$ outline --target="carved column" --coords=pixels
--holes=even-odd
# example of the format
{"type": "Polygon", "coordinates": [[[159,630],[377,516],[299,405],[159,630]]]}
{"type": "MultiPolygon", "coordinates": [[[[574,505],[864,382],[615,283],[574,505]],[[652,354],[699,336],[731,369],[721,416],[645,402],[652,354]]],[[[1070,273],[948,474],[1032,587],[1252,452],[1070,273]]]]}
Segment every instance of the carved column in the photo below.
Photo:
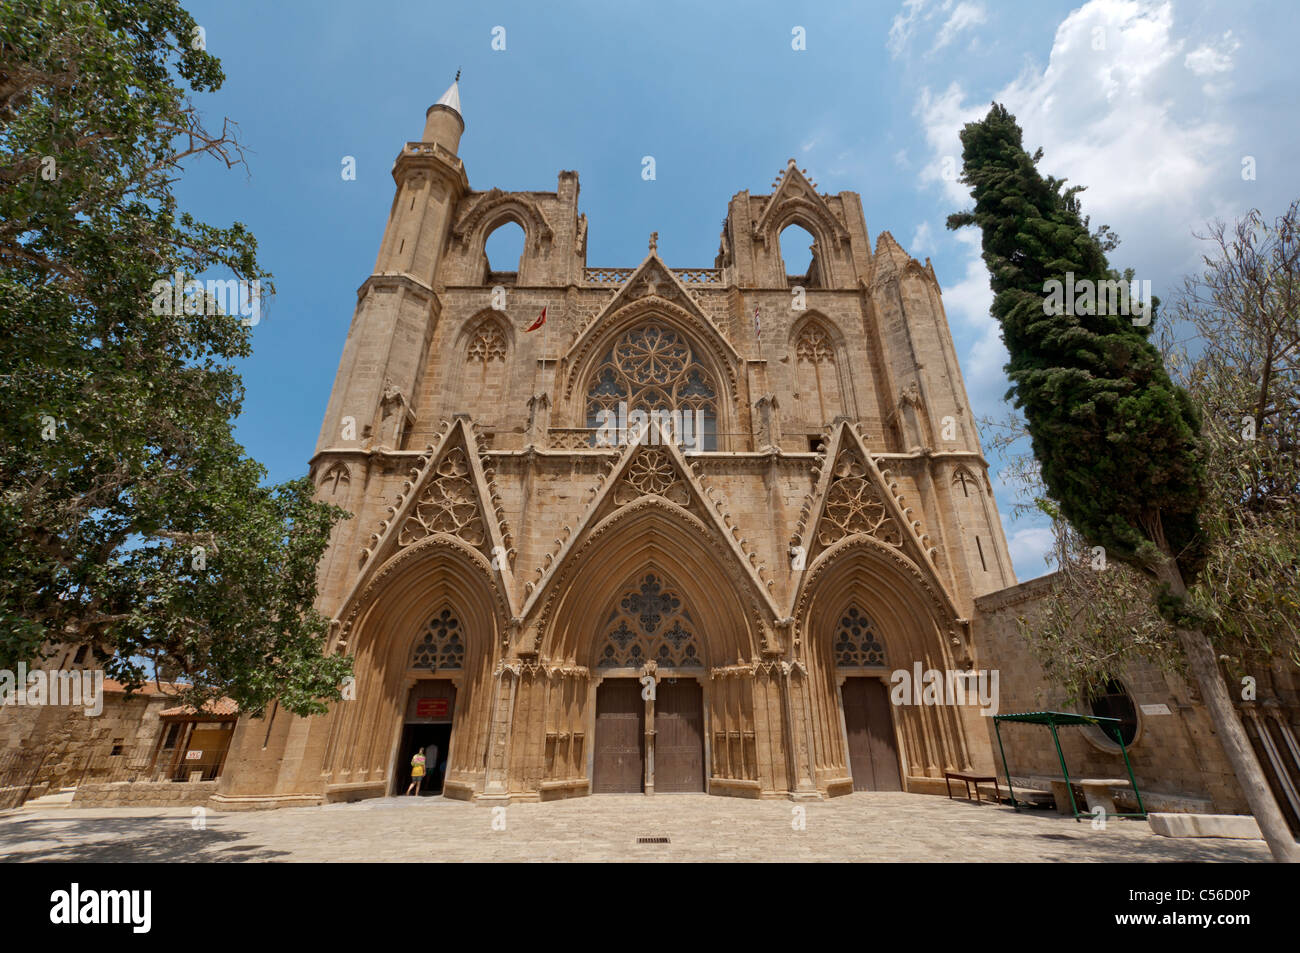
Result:
{"type": "Polygon", "coordinates": [[[786,723],[788,766],[789,777],[794,780],[794,785],[787,795],[793,800],[821,799],[816,785],[814,761],[815,748],[810,717],[806,667],[800,662],[780,662],[783,707],[786,723]]]}
{"type": "Polygon", "coordinates": [[[508,801],[510,788],[509,769],[510,757],[511,729],[522,669],[522,663],[517,659],[500,661],[494,673],[494,699],[490,718],[485,785],[484,791],[478,800],[491,801],[508,801]]]}

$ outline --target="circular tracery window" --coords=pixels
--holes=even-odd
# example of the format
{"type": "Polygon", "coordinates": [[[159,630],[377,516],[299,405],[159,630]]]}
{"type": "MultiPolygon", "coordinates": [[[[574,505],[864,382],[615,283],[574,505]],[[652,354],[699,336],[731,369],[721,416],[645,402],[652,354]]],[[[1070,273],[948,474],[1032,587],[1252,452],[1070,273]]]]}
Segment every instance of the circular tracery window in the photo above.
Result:
{"type": "Polygon", "coordinates": [[[588,428],[597,429],[621,412],[629,414],[634,411],[669,411],[693,414],[690,425],[699,420],[700,450],[716,450],[717,391],[713,376],[697,358],[687,340],[672,329],[655,324],[648,324],[630,331],[617,340],[596,367],[588,384],[586,412],[588,428]]]}

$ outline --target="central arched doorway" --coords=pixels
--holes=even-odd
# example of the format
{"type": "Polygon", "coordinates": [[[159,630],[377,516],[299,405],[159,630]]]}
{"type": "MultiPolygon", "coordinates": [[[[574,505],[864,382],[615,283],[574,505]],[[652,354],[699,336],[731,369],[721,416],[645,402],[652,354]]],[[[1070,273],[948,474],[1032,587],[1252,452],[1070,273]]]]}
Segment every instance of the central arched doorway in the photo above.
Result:
{"type": "Polygon", "coordinates": [[[870,617],[856,605],[850,605],[840,616],[832,646],[840,692],[850,771],[855,791],[902,791],[902,786],[894,724],[889,697],[885,651],[870,617]]]}
{"type": "Polygon", "coordinates": [[[442,794],[452,751],[452,729],[456,712],[457,683],[464,668],[465,635],[458,613],[448,605],[435,612],[416,639],[409,658],[411,684],[407,695],[400,735],[392,771],[394,785],[392,793],[401,794],[411,786],[414,755],[424,755],[424,772],[418,793],[423,796],[442,794]]]}
{"type": "Polygon", "coordinates": [[[702,677],[706,671],[695,619],[677,587],[656,570],[644,572],[626,586],[603,617],[595,645],[594,669],[597,673],[592,789],[593,793],[705,792],[705,704],[702,677]]]}

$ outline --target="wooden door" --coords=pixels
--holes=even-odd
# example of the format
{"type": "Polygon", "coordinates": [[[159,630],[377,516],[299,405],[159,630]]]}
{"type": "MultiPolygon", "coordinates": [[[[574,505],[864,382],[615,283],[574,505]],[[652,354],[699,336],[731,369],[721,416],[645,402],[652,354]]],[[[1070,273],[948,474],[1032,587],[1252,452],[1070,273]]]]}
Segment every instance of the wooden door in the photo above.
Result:
{"type": "Polygon", "coordinates": [[[702,687],[693,679],[682,679],[673,684],[663,679],[656,687],[655,711],[654,768],[654,789],[656,793],[701,792],[705,791],[704,772],[702,687]]]}
{"type": "Polygon", "coordinates": [[[901,779],[887,687],[882,680],[870,678],[847,678],[842,688],[843,709],[848,739],[850,767],[855,791],[902,791],[901,779]]]}
{"type": "Polygon", "coordinates": [[[592,793],[638,793],[643,791],[645,703],[641,696],[641,685],[637,679],[620,678],[603,680],[597,690],[593,777],[592,793]]]}

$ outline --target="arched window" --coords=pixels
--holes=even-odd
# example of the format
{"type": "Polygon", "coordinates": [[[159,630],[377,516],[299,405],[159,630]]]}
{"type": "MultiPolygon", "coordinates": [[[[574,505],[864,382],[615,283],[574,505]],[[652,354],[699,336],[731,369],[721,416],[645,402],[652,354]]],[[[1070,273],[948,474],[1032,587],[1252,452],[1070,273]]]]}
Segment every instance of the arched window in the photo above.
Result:
{"type": "Polygon", "coordinates": [[[414,648],[411,664],[411,668],[433,671],[463,669],[465,647],[460,623],[450,609],[443,609],[429,622],[414,648]]]}
{"type": "Polygon", "coordinates": [[[836,667],[852,668],[882,666],[886,665],[884,648],[878,637],[871,619],[856,606],[850,606],[842,616],[833,643],[833,650],[836,667]]]}
{"type": "Polygon", "coordinates": [[[661,579],[654,572],[646,574],[638,584],[626,590],[604,624],[605,641],[597,654],[596,668],[638,668],[653,659],[660,668],[682,668],[703,667],[695,636],[695,625],[681,598],[674,591],[665,588],[661,579]]]}
{"type": "Polygon", "coordinates": [[[820,428],[830,423],[836,416],[845,413],[836,361],[835,347],[827,330],[813,319],[803,324],[793,342],[795,357],[795,370],[799,409],[805,422],[820,428]]]}
{"type": "Polygon", "coordinates": [[[520,225],[512,221],[506,221],[494,229],[487,237],[484,250],[487,263],[485,284],[513,284],[516,280],[521,267],[525,242],[525,232],[520,225]]]}
{"type": "Polygon", "coordinates": [[[800,286],[806,289],[820,287],[815,238],[801,226],[793,223],[782,229],[779,238],[779,250],[788,284],[792,287],[800,286]]]}
{"type": "MultiPolygon", "coordinates": [[[[657,419],[666,413],[676,432],[696,449],[717,450],[717,390],[712,374],[697,358],[687,340],[672,329],[656,324],[647,324],[628,332],[616,341],[597,366],[588,384],[586,413],[587,427],[596,430],[619,418],[620,412],[629,414],[639,409],[657,419]]],[[[596,444],[599,434],[592,434],[592,445],[596,444]]]]}

